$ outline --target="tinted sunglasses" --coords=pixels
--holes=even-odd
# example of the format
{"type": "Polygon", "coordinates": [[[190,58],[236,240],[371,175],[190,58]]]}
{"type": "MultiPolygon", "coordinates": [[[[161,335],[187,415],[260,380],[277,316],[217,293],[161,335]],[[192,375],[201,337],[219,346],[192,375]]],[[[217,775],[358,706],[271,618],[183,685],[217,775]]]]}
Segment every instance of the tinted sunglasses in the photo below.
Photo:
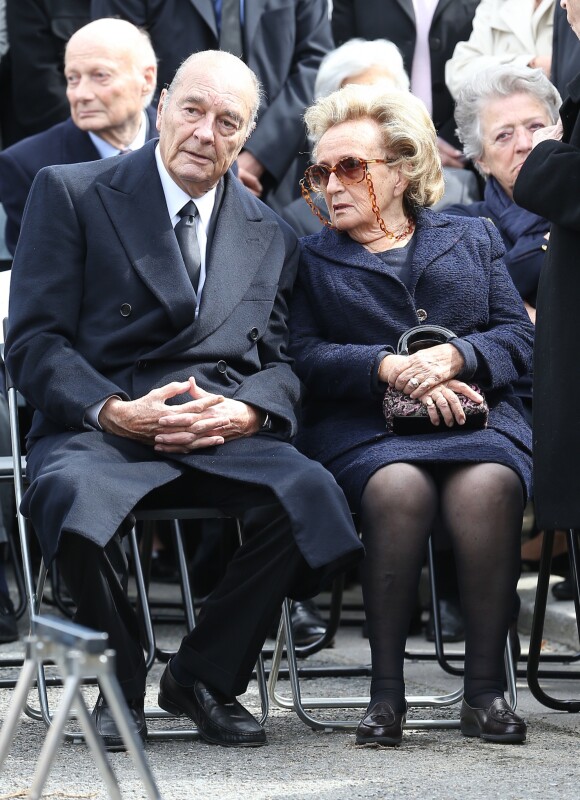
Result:
{"type": "Polygon", "coordinates": [[[335,173],[340,182],[346,185],[362,182],[366,175],[367,171],[367,165],[374,163],[391,163],[391,160],[385,159],[362,159],[355,157],[344,157],[331,167],[321,164],[314,164],[307,168],[305,172],[305,176],[313,191],[321,191],[326,189],[331,174],[335,173]]]}

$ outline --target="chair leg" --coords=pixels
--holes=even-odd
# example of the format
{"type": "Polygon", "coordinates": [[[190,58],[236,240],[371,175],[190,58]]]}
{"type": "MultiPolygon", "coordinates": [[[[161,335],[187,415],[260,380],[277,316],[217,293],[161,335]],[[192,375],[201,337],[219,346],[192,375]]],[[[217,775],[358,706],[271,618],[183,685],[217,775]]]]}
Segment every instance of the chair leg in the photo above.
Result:
{"type": "MultiPolygon", "coordinates": [[[[540,703],[549,708],[577,714],[580,710],[580,700],[558,699],[545,692],[539,684],[539,668],[546,610],[548,599],[549,584],[554,538],[554,531],[545,531],[540,562],[530,640],[527,671],[527,679],[530,690],[533,695],[540,703]]],[[[578,633],[580,639],[580,592],[579,575],[580,569],[578,539],[580,529],[567,531],[567,539],[572,581],[574,589],[574,600],[578,633]]]]}

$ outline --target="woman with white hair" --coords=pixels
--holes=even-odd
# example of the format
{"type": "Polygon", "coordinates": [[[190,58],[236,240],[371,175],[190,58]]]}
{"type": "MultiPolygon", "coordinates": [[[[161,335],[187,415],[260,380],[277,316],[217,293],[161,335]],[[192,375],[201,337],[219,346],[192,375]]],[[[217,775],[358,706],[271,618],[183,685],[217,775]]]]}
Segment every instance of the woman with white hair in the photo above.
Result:
{"type": "Polygon", "coordinates": [[[532,137],[535,130],[554,124],[557,120],[561,101],[559,93],[540,69],[511,65],[500,65],[474,75],[462,88],[457,100],[456,112],[457,132],[467,158],[471,159],[486,180],[483,201],[470,204],[446,207],[446,213],[488,217],[493,221],[501,235],[506,249],[505,261],[511,276],[533,320],[535,315],[536,294],[549,224],[547,220],[517,206],[513,200],[513,188],[521,167],[532,149],[532,137]]]}

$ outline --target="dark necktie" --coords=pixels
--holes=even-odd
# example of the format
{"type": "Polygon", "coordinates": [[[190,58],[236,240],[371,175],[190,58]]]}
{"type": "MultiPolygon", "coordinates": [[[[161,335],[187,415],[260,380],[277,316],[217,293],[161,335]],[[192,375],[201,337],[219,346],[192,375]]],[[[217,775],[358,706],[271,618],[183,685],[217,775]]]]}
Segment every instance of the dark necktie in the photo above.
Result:
{"type": "Polygon", "coordinates": [[[222,0],[221,13],[221,19],[219,43],[219,48],[229,52],[241,58],[243,54],[242,32],[240,16],[240,0],[222,0]]]}
{"type": "Polygon", "coordinates": [[[180,219],[174,228],[175,234],[194,290],[197,294],[201,265],[201,259],[199,246],[197,236],[195,218],[198,214],[198,209],[193,201],[188,201],[179,212],[180,219]]]}

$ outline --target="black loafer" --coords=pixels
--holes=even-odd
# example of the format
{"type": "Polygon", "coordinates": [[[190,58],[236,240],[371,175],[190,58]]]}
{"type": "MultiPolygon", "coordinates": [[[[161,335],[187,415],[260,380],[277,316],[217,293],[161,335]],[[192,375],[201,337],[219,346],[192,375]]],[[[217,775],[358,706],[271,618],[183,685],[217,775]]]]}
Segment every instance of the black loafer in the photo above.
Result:
{"type": "Polygon", "coordinates": [[[553,584],[551,590],[555,599],[561,601],[569,601],[574,599],[574,589],[571,575],[569,573],[563,580],[553,584]]]}
{"type": "Polygon", "coordinates": [[[231,747],[254,747],[266,744],[265,731],[254,717],[236,700],[229,700],[218,691],[197,680],[191,688],[179,684],[172,676],[169,663],[161,678],[158,699],[159,706],[175,716],[184,714],[194,721],[202,738],[208,743],[231,747]]]}
{"type": "Polygon", "coordinates": [[[16,618],[13,605],[11,599],[4,593],[0,591],[0,643],[8,643],[17,641],[19,637],[16,618]]]}
{"type": "MultiPolygon", "coordinates": [[[[457,601],[449,599],[440,599],[439,602],[442,642],[456,642],[463,641],[465,637],[464,625],[461,611],[458,605],[457,601]]],[[[434,642],[435,636],[433,614],[431,609],[428,620],[425,634],[427,641],[434,642]]]]}
{"type": "Polygon", "coordinates": [[[324,620],[321,616],[315,603],[311,600],[304,601],[293,601],[291,609],[291,621],[294,640],[296,646],[303,646],[311,644],[322,638],[326,632],[326,624],[324,620]]]}
{"type": "Polygon", "coordinates": [[[396,713],[387,701],[379,701],[370,704],[365,715],[359,724],[356,731],[356,744],[364,746],[394,746],[401,743],[403,736],[403,725],[406,720],[406,712],[396,713]]]}
{"type": "MultiPolygon", "coordinates": [[[[97,731],[102,738],[106,749],[111,752],[127,750],[126,745],[118,729],[109,707],[102,694],[99,694],[93,713],[94,720],[97,731]]],[[[139,737],[145,743],[147,735],[147,728],[144,710],[144,698],[140,698],[136,700],[126,700],[132,721],[139,737]]]]}
{"type": "Polygon", "coordinates": [[[473,708],[463,700],[461,711],[460,725],[462,734],[467,737],[477,737],[487,741],[499,743],[521,743],[525,741],[527,729],[526,722],[512,710],[503,697],[497,697],[487,709],[473,708]]]}

